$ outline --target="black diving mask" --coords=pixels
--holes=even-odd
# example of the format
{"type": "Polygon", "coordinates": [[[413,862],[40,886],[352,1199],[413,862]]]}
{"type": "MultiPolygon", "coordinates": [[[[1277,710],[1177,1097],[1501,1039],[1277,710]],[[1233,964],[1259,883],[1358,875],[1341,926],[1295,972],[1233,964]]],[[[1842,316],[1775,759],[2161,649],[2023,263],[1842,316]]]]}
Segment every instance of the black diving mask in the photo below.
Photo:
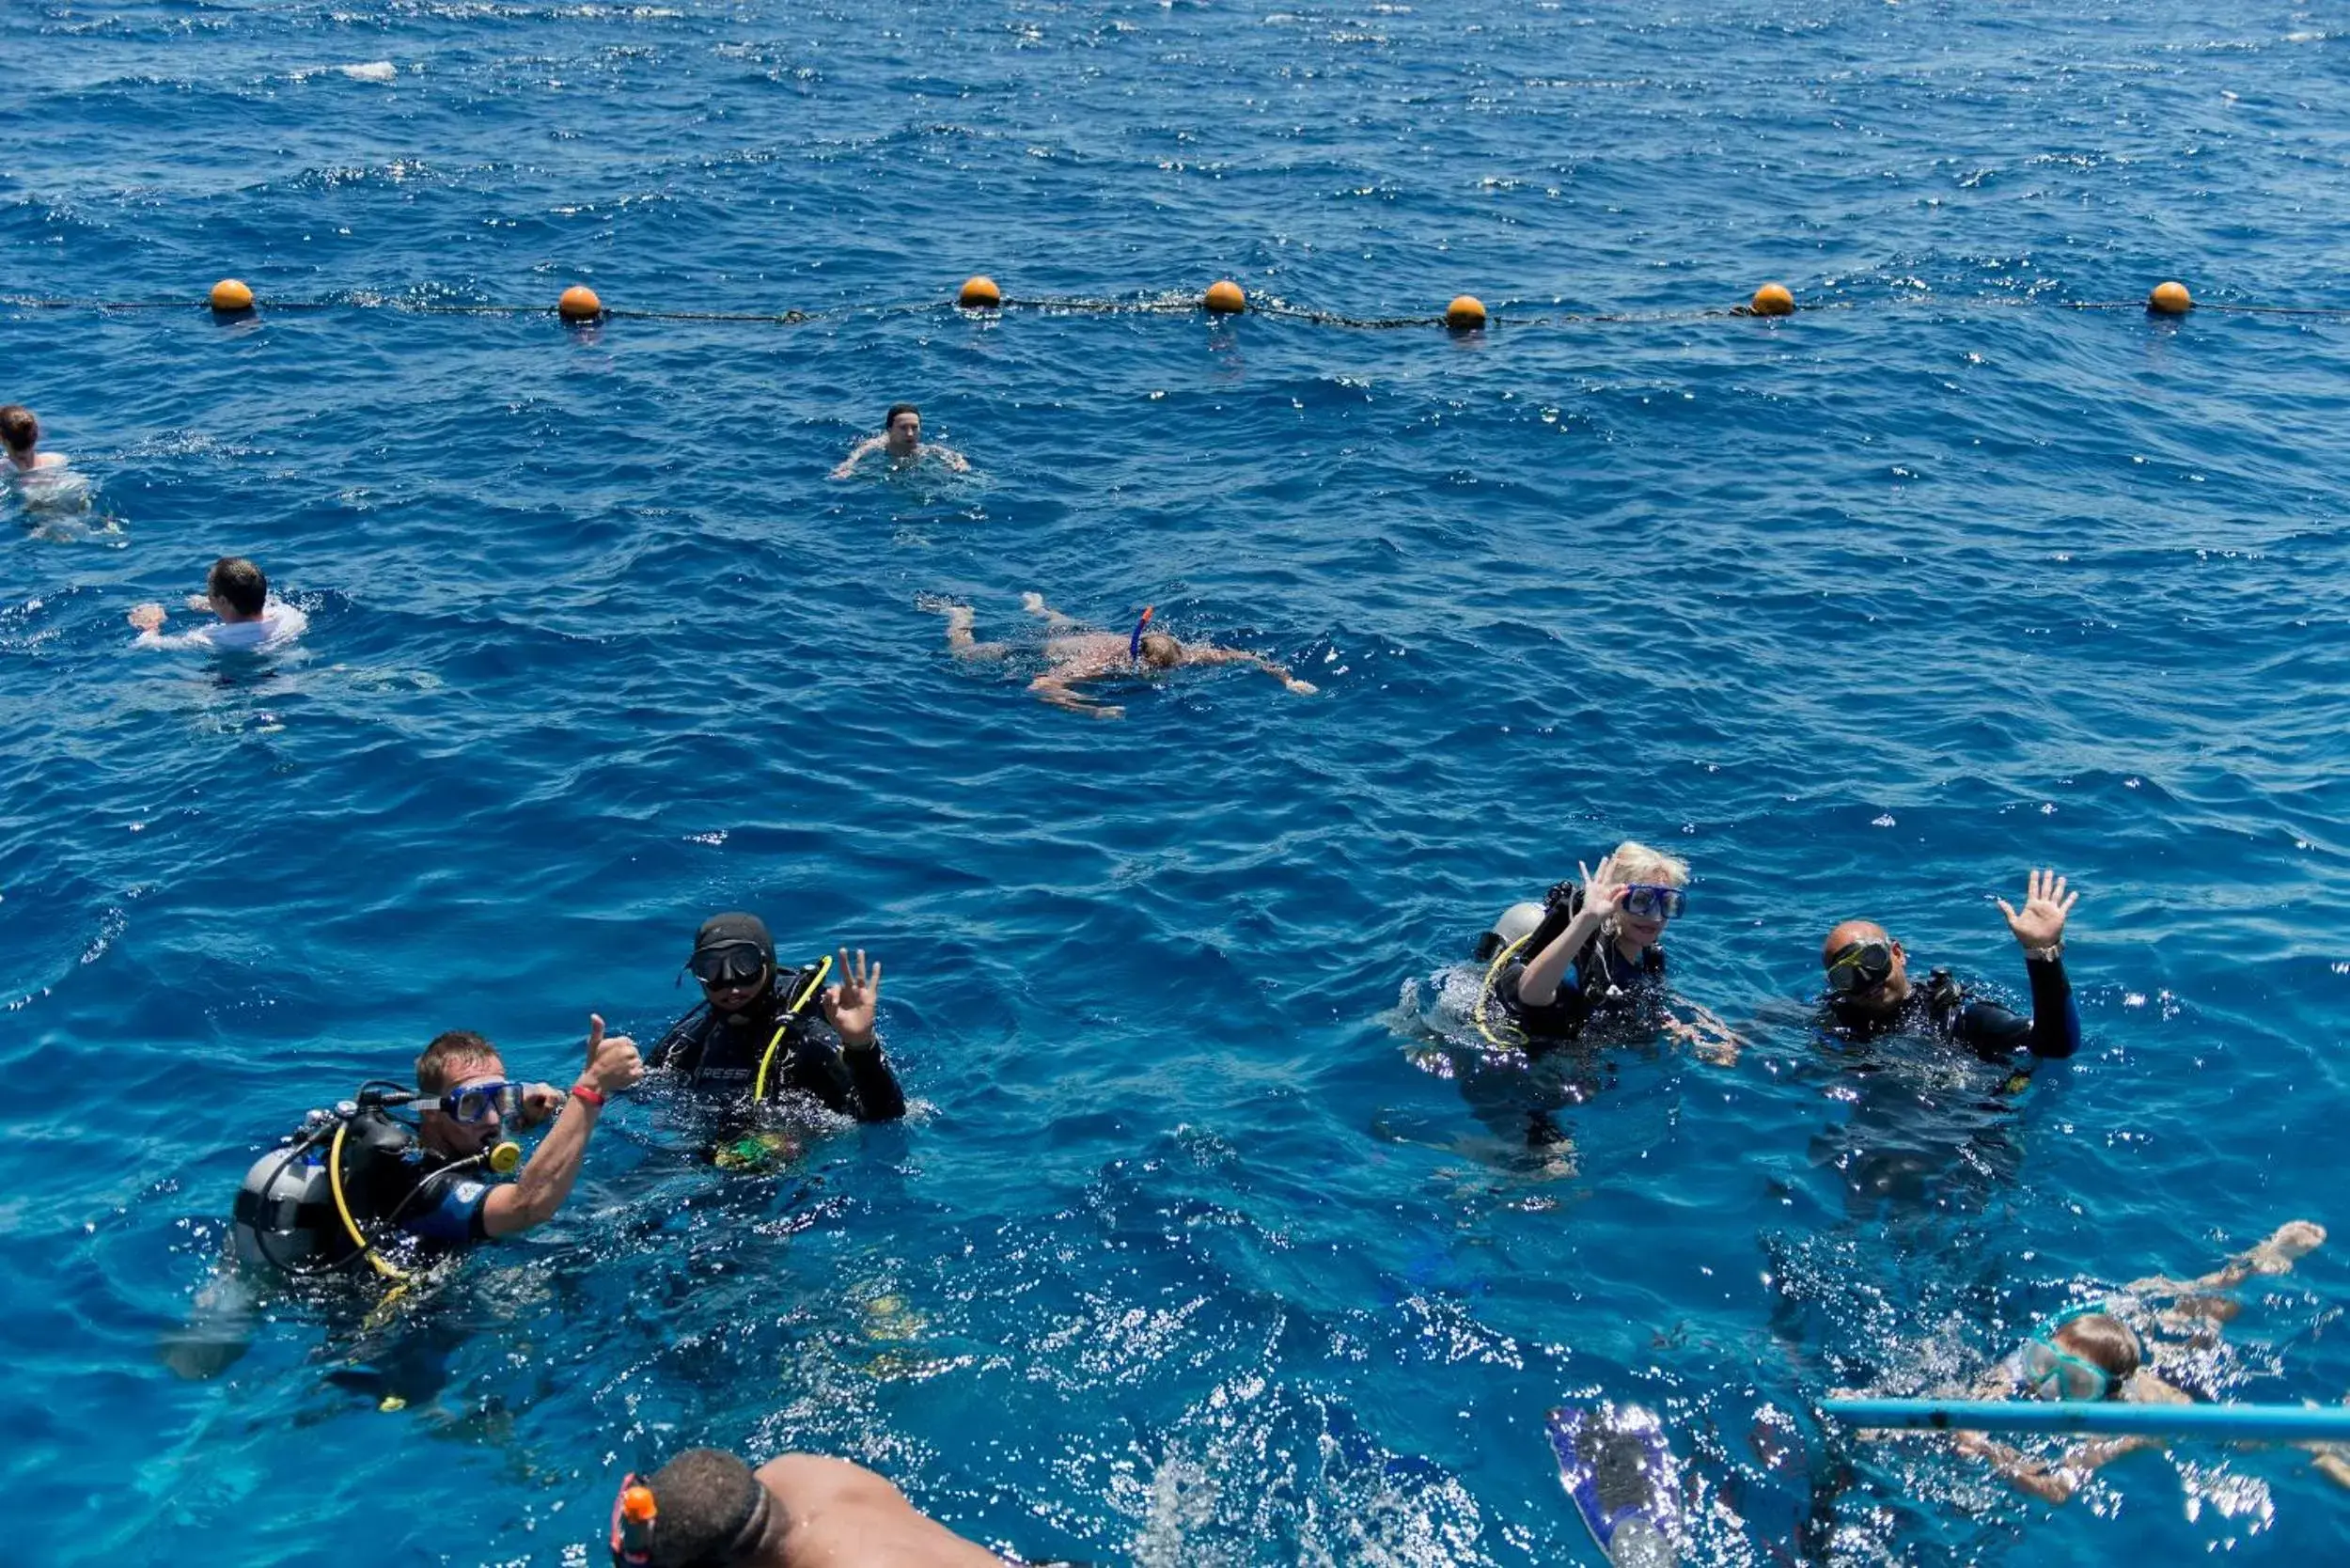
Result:
{"type": "Polygon", "coordinates": [[[1884,984],[1892,972],[1893,955],[1889,944],[1873,941],[1850,944],[1830,957],[1825,973],[1825,981],[1830,992],[1840,996],[1850,996],[1873,990],[1884,984]]]}
{"type": "Polygon", "coordinates": [[[690,959],[688,967],[698,981],[709,986],[730,987],[755,983],[767,972],[768,964],[764,952],[754,944],[739,943],[697,950],[690,959]]]}

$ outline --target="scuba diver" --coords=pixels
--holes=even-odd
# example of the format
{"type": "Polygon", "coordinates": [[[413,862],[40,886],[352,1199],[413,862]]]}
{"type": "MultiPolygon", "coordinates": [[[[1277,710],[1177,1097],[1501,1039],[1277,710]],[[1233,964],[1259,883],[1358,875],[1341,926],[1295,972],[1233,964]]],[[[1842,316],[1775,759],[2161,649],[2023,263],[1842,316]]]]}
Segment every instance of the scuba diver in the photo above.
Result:
{"type": "Polygon", "coordinates": [[[644,1072],[637,1049],[627,1036],[606,1036],[603,1018],[591,1014],[584,1071],[567,1092],[509,1079],[495,1047],[479,1034],[452,1030],[436,1037],[415,1062],[415,1092],[378,1082],[330,1112],[312,1112],[288,1147],[265,1155],[250,1169],[235,1200],[235,1245],[239,1258],[299,1275],[344,1267],[364,1257],[384,1271],[383,1231],[394,1231],[429,1250],[445,1251],[532,1229],[553,1217],[569,1196],[607,1095],[634,1087],[644,1072]],[[535,1155],[511,1184],[490,1180],[522,1165],[519,1147],[501,1138],[509,1116],[520,1128],[554,1121],[535,1155]],[[420,1112],[413,1127],[391,1113],[404,1105],[420,1112]]]}
{"type": "MultiPolygon", "coordinates": [[[[836,962],[830,957],[789,972],[778,969],[773,937],[762,920],[745,912],[715,915],[701,925],[686,965],[702,987],[705,1001],[672,1025],[652,1048],[650,1065],[671,1074],[696,1098],[722,1103],[729,1112],[755,1113],[755,1107],[791,1096],[811,1099],[831,1112],[864,1122],[902,1118],[906,1101],[876,1034],[875,1019],[883,965],[842,948],[838,955],[841,982],[820,990],[836,962]],[[821,1008],[821,1023],[807,1011],[812,999],[821,1008]]],[[[714,1155],[721,1164],[764,1164],[765,1157],[742,1145],[752,1116],[734,1114],[714,1155]]]]}
{"type": "Polygon", "coordinates": [[[1686,861],[1629,839],[1603,860],[1596,871],[1577,862],[1583,884],[1561,882],[1541,902],[1513,904],[1477,942],[1472,956],[1488,965],[1476,1004],[1476,1023],[1490,1043],[1518,1046],[1538,1057],[1581,1036],[1595,1022],[1663,1030],[1722,1065],[1734,1060],[1740,1041],[1705,1008],[1691,1007],[1696,1025],[1673,1015],[1665,981],[1666,955],[1661,942],[1668,923],[1685,909],[1686,861]]]}
{"type": "MultiPolygon", "coordinates": [[[[606,1036],[603,1018],[591,1014],[584,1069],[569,1090],[509,1079],[496,1047],[478,1033],[449,1030],[435,1038],[415,1062],[415,1090],[375,1080],[332,1109],[311,1111],[284,1146],[262,1155],[249,1169],[234,1200],[231,1254],[237,1262],[298,1280],[348,1273],[364,1262],[380,1278],[404,1285],[411,1262],[533,1229],[556,1215],[570,1195],[607,1096],[633,1087],[644,1074],[638,1049],[627,1036],[606,1036]],[[504,1132],[539,1126],[553,1123],[527,1165],[504,1132]],[[394,1114],[401,1106],[419,1112],[414,1124],[394,1114]],[[511,1183],[494,1180],[521,1168],[511,1183]]],[[[243,1356],[258,1294],[250,1282],[224,1273],[199,1293],[194,1320],[163,1347],[165,1361],[184,1377],[212,1376],[243,1356]]]]}
{"type": "MultiPolygon", "coordinates": [[[[2020,1050],[2033,1058],[2060,1059],[2073,1056],[2080,1043],[2080,1022],[2061,960],[2066,921],[2078,898],[2054,871],[2035,869],[2029,873],[2026,902],[2020,912],[2002,900],[1998,904],[2024,954],[2033,1010],[2029,1022],[1998,1003],[1978,999],[1942,969],[1933,971],[1921,988],[1908,977],[1906,950],[1877,923],[1854,918],[1837,925],[1827,935],[1821,950],[1826,986],[1823,1008],[1829,1029],[1846,1039],[1865,1042],[1894,1031],[1918,1031],[1955,1043],[1991,1065],[2009,1065],[2020,1050]]],[[[2017,1076],[2029,1076],[2029,1060],[2018,1068],[2017,1076]]]]}
{"type": "Polygon", "coordinates": [[[1543,1179],[1574,1173],[1574,1140],[1558,1113],[1586,1103],[1615,1084],[1616,1060],[1597,1048],[1571,1048],[1599,1036],[1615,1044],[1662,1034],[1695,1047],[1701,1058],[1723,1065],[1734,1062],[1740,1041],[1712,1011],[1671,996],[1667,986],[1663,933],[1685,908],[1686,862],[1636,841],[1624,841],[1594,870],[1577,863],[1583,881],[1559,883],[1543,902],[1513,904],[1478,940],[1472,953],[1482,969],[1469,1016],[1489,1051],[1446,1043],[1444,1074],[1454,1078],[1474,1114],[1506,1142],[1505,1165],[1543,1179]]]}

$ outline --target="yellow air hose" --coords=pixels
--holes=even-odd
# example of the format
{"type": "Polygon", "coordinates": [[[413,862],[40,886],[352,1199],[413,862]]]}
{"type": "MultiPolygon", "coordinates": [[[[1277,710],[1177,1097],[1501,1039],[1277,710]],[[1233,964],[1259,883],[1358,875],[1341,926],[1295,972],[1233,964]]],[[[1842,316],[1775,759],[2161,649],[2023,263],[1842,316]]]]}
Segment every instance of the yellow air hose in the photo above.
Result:
{"type": "Polygon", "coordinates": [[[761,1059],[755,1080],[752,1101],[755,1105],[764,1099],[769,1073],[777,1051],[793,1019],[797,1017],[828,974],[833,964],[832,956],[826,955],[817,967],[816,972],[787,1010],[761,1059]]]}

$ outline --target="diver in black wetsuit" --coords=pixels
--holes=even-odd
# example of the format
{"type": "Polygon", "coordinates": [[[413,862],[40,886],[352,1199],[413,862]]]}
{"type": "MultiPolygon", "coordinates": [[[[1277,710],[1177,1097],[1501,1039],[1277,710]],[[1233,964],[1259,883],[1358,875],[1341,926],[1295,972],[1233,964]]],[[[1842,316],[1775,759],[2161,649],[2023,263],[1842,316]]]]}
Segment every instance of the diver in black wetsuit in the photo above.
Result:
{"type": "Polygon", "coordinates": [[[650,1052],[650,1066],[674,1074],[697,1096],[744,1105],[794,1095],[810,1097],[832,1112],[864,1121],[892,1121],[905,1114],[905,1099],[874,1031],[882,965],[841,949],[841,983],[819,990],[832,959],[791,972],[778,972],[774,942],[764,923],[750,914],[727,912],[703,923],[688,963],[707,999],[671,1027],[650,1052]],[[811,1000],[821,1008],[822,1023],[808,1013],[811,1000]]]}
{"type": "Polygon", "coordinates": [[[1593,870],[1580,866],[1583,883],[1562,882],[1549,890],[1538,924],[1503,949],[1496,932],[1480,943],[1478,957],[1494,961],[1479,1002],[1479,1022],[1490,1037],[1540,1056],[1602,1024],[1664,1031],[1717,1061],[1733,1060],[1740,1042],[1704,1009],[1692,1007],[1697,1026],[1675,1016],[1666,984],[1666,954],[1661,942],[1668,922],[1683,912],[1689,871],[1685,861],[1628,839],[1593,870]],[[1506,1040],[1496,1038],[1487,1020],[1501,1024],[1506,1040]]]}
{"type": "Polygon", "coordinates": [[[1944,970],[1935,970],[1921,987],[1908,978],[1905,949],[1874,922],[1848,919],[1830,931],[1821,949],[1827,988],[1824,1003],[1828,1027],[1841,1037],[1863,1042],[1895,1031],[1916,1031],[1945,1039],[1994,1065],[2014,1065],[2027,1075],[2031,1062],[2015,1063],[2019,1051],[2040,1060],[2072,1057],[2080,1043],[2080,1023],[2061,961],[2065,923],[2079,895],[2067,891],[2065,878],[2036,869],[2029,876],[2026,903],[2020,912],[2002,900],[1998,905],[2025,955],[2033,1010],[2028,1021],[2001,1004],[1974,997],[1944,970]]]}

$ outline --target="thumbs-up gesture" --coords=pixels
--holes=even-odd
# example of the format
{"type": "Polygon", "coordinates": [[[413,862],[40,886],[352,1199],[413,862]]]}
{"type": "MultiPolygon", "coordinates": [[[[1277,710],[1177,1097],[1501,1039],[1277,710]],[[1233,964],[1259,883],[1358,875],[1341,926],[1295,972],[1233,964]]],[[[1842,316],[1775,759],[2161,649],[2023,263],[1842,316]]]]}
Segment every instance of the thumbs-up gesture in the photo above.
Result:
{"type": "Polygon", "coordinates": [[[581,1081],[606,1094],[632,1088],[642,1078],[644,1067],[636,1043],[627,1036],[606,1036],[604,1019],[592,1013],[587,1045],[587,1061],[581,1081]]]}

